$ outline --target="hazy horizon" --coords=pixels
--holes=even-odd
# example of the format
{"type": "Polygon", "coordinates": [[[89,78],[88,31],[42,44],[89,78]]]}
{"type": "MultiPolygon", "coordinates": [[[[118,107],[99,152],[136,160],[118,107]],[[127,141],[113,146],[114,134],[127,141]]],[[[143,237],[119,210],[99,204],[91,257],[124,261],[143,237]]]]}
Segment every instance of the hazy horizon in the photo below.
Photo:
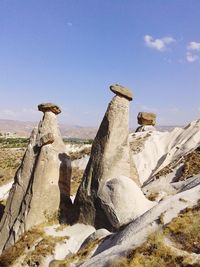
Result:
{"type": "Polygon", "coordinates": [[[130,110],[130,127],[137,127],[137,115],[138,111],[156,112],[158,125],[185,125],[191,121],[200,118],[200,77],[199,73],[200,67],[200,1],[196,0],[188,1],[184,0],[152,1],[145,0],[109,1],[87,0],[83,1],[77,0],[43,0],[39,1],[29,0],[8,1],[2,0],[0,4],[0,34],[1,38],[0,47],[0,71],[1,75],[0,84],[1,105],[0,110],[0,119],[5,119],[27,121],[39,121],[43,115],[37,111],[37,105],[43,102],[53,102],[61,106],[62,112],[59,116],[59,121],[71,125],[98,127],[113,95],[109,90],[109,86],[114,83],[119,83],[133,90],[134,96],[130,110]]]}

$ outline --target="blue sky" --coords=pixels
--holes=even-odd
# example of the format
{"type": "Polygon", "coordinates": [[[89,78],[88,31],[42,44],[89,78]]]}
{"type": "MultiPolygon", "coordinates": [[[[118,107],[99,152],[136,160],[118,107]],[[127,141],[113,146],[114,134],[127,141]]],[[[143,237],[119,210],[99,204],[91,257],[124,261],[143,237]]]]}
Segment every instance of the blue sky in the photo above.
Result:
{"type": "Polygon", "coordinates": [[[135,97],[131,103],[130,122],[131,126],[136,126],[136,116],[139,111],[149,111],[156,112],[158,116],[158,124],[165,125],[185,124],[200,117],[200,0],[105,0],[0,0],[0,119],[37,120],[42,116],[37,110],[37,105],[42,102],[54,102],[62,107],[63,112],[59,115],[60,121],[70,124],[89,126],[98,126],[113,95],[108,88],[112,83],[119,83],[132,89],[135,97]]]}

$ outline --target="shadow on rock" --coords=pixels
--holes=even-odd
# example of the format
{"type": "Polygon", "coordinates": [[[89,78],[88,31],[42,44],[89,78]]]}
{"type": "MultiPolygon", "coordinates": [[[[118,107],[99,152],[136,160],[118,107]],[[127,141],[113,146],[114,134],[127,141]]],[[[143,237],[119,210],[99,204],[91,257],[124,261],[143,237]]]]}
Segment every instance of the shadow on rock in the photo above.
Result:
{"type": "Polygon", "coordinates": [[[67,165],[69,165],[69,156],[65,153],[60,153],[58,156],[58,157],[61,162],[59,172],[59,179],[58,184],[60,192],[60,196],[59,213],[59,221],[62,225],[62,223],[67,223],[71,224],[73,221],[72,217],[73,211],[73,206],[72,202],[70,198],[70,193],[71,173],[71,168],[67,165]]]}

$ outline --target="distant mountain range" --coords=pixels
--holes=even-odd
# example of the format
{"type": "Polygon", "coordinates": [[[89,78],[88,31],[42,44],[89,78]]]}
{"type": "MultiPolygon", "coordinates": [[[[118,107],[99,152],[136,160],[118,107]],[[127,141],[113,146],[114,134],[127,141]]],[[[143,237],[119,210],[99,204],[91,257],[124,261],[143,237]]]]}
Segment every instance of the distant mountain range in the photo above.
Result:
{"type": "MultiPolygon", "coordinates": [[[[3,133],[9,133],[14,134],[17,136],[24,137],[28,137],[34,127],[37,127],[38,123],[38,122],[29,121],[25,121],[9,120],[0,119],[0,132],[3,133]]],[[[62,136],[68,138],[80,138],[85,139],[94,138],[95,135],[97,131],[97,128],[93,127],[84,127],[75,125],[71,125],[60,123],[59,124],[62,136]]]]}
{"type": "MultiPolygon", "coordinates": [[[[32,129],[38,125],[38,122],[28,121],[24,121],[10,120],[0,119],[0,132],[3,133],[8,133],[16,134],[16,136],[22,136],[27,137],[31,134],[32,129]]],[[[66,138],[76,138],[87,139],[94,138],[98,129],[95,127],[87,127],[75,125],[69,125],[61,123],[59,123],[62,136],[66,138]]],[[[169,131],[176,127],[182,127],[180,126],[157,126],[156,128],[160,131],[169,131]]],[[[129,130],[132,132],[136,129],[133,128],[129,130]]]]}

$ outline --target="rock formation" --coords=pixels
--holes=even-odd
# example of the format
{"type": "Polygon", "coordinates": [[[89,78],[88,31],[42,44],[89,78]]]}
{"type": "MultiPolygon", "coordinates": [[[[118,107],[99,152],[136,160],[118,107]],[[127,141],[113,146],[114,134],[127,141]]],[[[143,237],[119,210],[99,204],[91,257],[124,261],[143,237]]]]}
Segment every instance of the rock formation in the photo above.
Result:
{"type": "Polygon", "coordinates": [[[118,177],[122,175],[129,177],[137,183],[139,183],[137,171],[133,162],[131,159],[128,139],[129,133],[129,103],[132,98],[132,94],[130,90],[119,85],[113,85],[109,88],[116,94],[110,103],[108,107],[102,122],[93,143],[90,158],[83,176],[82,182],[78,190],[75,200],[75,208],[78,222],[81,222],[93,225],[98,228],[116,229],[116,225],[119,226],[120,224],[114,210],[109,205],[104,205],[105,199],[107,199],[104,188],[105,185],[108,180],[118,177]],[[114,222],[112,218],[116,217],[114,222]]]}
{"type": "Polygon", "coordinates": [[[139,112],[137,117],[138,123],[140,126],[136,130],[136,132],[151,131],[155,131],[155,127],[154,127],[156,123],[156,114],[152,113],[143,112],[139,112]]]}
{"type": "Polygon", "coordinates": [[[147,199],[144,195],[140,187],[132,180],[128,177],[124,176],[118,176],[118,177],[108,180],[105,185],[103,189],[103,193],[101,197],[103,202],[102,206],[105,207],[104,209],[108,214],[108,216],[111,222],[113,227],[117,229],[122,225],[124,225],[135,219],[144,213],[155,205],[155,203],[147,199]]]}
{"type": "Polygon", "coordinates": [[[38,129],[33,129],[28,146],[21,164],[15,176],[13,185],[10,191],[3,216],[0,223],[0,252],[15,243],[21,234],[28,230],[33,226],[45,221],[59,210],[61,214],[61,220],[63,219],[62,214],[66,212],[67,204],[69,204],[70,190],[71,163],[66,153],[65,147],[58,127],[56,115],[61,112],[57,105],[50,103],[38,105],[38,109],[44,113],[43,119],[39,124],[38,129]]]}

